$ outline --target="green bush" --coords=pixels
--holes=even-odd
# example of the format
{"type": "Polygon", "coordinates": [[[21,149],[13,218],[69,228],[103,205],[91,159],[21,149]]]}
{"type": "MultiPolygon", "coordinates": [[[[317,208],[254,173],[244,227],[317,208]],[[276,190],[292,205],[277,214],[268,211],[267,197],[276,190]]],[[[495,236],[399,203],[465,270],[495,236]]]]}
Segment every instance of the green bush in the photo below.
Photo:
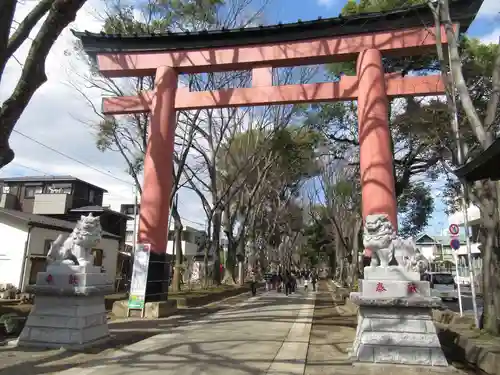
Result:
{"type": "Polygon", "coordinates": [[[14,313],[7,313],[0,316],[0,325],[3,325],[5,333],[9,335],[14,334],[20,333],[21,329],[22,331],[23,323],[26,318],[18,315],[14,313]]]}
{"type": "Polygon", "coordinates": [[[352,291],[355,292],[359,292],[359,280],[357,280],[353,283],[352,287],[352,291]]]}

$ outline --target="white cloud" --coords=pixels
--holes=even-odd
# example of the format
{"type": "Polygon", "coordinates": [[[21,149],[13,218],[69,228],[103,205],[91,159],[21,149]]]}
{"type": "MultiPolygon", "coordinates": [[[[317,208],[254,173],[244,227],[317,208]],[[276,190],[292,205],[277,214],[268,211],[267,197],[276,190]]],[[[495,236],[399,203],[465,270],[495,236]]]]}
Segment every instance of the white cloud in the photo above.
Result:
{"type": "Polygon", "coordinates": [[[484,0],[478,13],[477,17],[480,18],[494,18],[499,16],[500,10],[500,1],[496,0],[484,0]]]}
{"type": "Polygon", "coordinates": [[[499,43],[500,35],[500,27],[496,27],[491,33],[484,35],[479,38],[483,43],[493,43],[497,44],[499,43]]]}
{"type": "Polygon", "coordinates": [[[317,0],[317,2],[319,6],[323,6],[328,8],[332,6],[334,4],[335,0],[317,0]]]}
{"type": "MultiPolygon", "coordinates": [[[[84,165],[50,150],[16,133],[11,136],[11,146],[16,154],[15,161],[0,171],[0,177],[50,174],[55,175],[71,175],[108,190],[104,204],[108,204],[118,210],[120,203],[133,203],[133,189],[132,180],[125,172],[125,164],[118,153],[108,152],[102,153],[96,149],[94,137],[90,128],[77,119],[95,120],[97,119],[81,96],[68,83],[75,70],[83,73],[89,68],[72,53],[75,39],[72,35],[70,29],[97,31],[101,29],[102,23],[97,16],[104,8],[104,2],[100,0],[89,0],[79,13],[75,21],[60,36],[51,51],[46,62],[46,71],[48,80],[35,94],[16,126],[16,130],[83,163],[84,165]],[[97,172],[96,168],[104,173],[97,172]]],[[[183,189],[179,192],[180,212],[187,225],[198,227],[203,226],[205,219],[199,200],[191,190],[183,189]]],[[[20,75],[21,65],[11,58],[3,75],[0,87],[0,102],[6,99],[12,91],[20,75]]],[[[28,13],[34,2],[21,3],[16,14],[16,20],[20,20],[28,13]]],[[[22,62],[27,54],[30,46],[29,40],[16,54],[17,59],[22,62]]],[[[86,92],[96,103],[100,102],[101,94],[95,90],[86,92]]]]}

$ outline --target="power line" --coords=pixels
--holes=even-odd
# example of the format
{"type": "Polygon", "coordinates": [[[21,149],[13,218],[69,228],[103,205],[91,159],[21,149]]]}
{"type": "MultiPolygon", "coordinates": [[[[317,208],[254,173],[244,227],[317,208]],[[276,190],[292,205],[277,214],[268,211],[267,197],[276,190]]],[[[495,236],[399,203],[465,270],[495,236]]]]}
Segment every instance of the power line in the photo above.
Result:
{"type": "MultiPolygon", "coordinates": [[[[26,169],[31,170],[35,172],[40,173],[43,175],[49,176],[52,174],[45,171],[31,167],[25,165],[21,163],[13,161],[11,164],[14,164],[26,169]]],[[[181,218],[182,220],[187,222],[201,226],[205,227],[205,224],[198,222],[182,217],[181,218]]],[[[129,201],[129,197],[125,197],[125,196],[120,194],[112,193],[112,195],[129,201]]]]}
{"type": "Polygon", "coordinates": [[[20,135],[25,138],[39,145],[52,151],[53,152],[58,154],[73,161],[93,170],[116,180],[134,187],[134,184],[128,181],[119,178],[114,176],[109,172],[104,171],[94,167],[71,156],[64,153],[35,139],[19,131],[14,129],[13,132],[20,135]]]}
{"type": "Polygon", "coordinates": [[[26,169],[31,170],[35,172],[40,173],[44,175],[50,175],[48,173],[38,169],[31,167],[25,165],[18,162],[13,161],[11,163],[19,166],[26,169]]]}

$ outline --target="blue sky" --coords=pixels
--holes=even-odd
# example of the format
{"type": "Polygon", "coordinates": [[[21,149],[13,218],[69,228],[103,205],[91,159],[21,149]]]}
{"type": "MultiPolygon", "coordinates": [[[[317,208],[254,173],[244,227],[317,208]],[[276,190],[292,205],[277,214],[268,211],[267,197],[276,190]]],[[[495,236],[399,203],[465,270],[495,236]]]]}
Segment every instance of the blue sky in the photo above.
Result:
{"type": "MultiPolygon", "coordinates": [[[[337,17],[347,0],[286,0],[286,6],[283,6],[284,1],[273,1],[266,11],[266,16],[265,23],[271,23],[284,22],[282,23],[296,22],[298,19],[305,20],[317,19],[319,17],[327,18],[332,17],[337,17]],[[270,15],[273,19],[268,19],[270,15]]],[[[479,38],[488,42],[497,41],[500,36],[500,0],[484,0],[483,5],[477,17],[471,26],[468,31],[468,35],[479,38]]],[[[427,230],[428,234],[440,234],[442,230],[448,227],[448,218],[445,212],[446,206],[440,198],[437,190],[435,190],[435,209],[427,230]]]]}
{"type": "MultiPolygon", "coordinates": [[[[101,186],[109,191],[105,198],[105,204],[110,204],[114,209],[118,209],[120,204],[133,202],[133,198],[130,178],[126,173],[122,157],[118,153],[110,152],[102,153],[96,149],[94,136],[90,128],[98,119],[89,108],[88,104],[75,89],[73,85],[77,86],[95,103],[100,103],[102,95],[101,91],[87,88],[75,77],[88,75],[88,66],[72,52],[74,48],[74,38],[68,28],[62,34],[52,49],[45,64],[48,80],[33,97],[16,126],[16,130],[28,135],[31,139],[16,133],[11,136],[11,145],[16,153],[15,161],[0,171],[0,177],[49,174],[56,175],[72,175],[95,185],[101,186]],[[47,147],[58,150],[58,154],[47,147]],[[81,162],[76,164],[75,159],[81,162]]],[[[337,16],[347,0],[270,0],[261,23],[266,24],[281,22],[295,22],[299,19],[306,20],[337,16]]],[[[484,0],[479,16],[471,28],[471,35],[479,37],[484,41],[497,41],[500,34],[500,0],[484,0]]],[[[102,29],[102,19],[98,15],[103,14],[104,0],[88,0],[70,27],[77,30],[87,30],[98,32],[102,29]]],[[[204,222],[204,217],[202,207],[196,194],[184,188],[179,195],[182,202],[181,216],[189,222],[204,222]]],[[[8,64],[0,86],[0,102],[12,92],[21,73],[21,67],[13,58],[8,64]]],[[[444,205],[437,201],[436,210],[429,233],[435,233],[447,225],[447,218],[444,212],[444,205]]],[[[20,22],[36,3],[32,1],[19,2],[15,19],[20,22]]],[[[22,61],[29,51],[29,43],[25,43],[15,56],[22,61]]],[[[268,0],[253,0],[253,4],[262,4],[268,0]]],[[[121,0],[122,4],[127,2],[134,3],[141,0],[121,0]]]]}
{"type": "MultiPolygon", "coordinates": [[[[280,0],[276,1],[272,1],[265,13],[266,13],[266,23],[281,22],[285,23],[292,22],[296,22],[298,19],[307,20],[315,19],[319,17],[327,18],[338,16],[347,0],[280,0]],[[273,19],[268,19],[271,14],[273,19]]],[[[469,30],[470,35],[476,37],[489,37],[494,32],[495,24],[500,36],[500,17],[497,16],[500,11],[500,0],[484,0],[483,5],[477,18],[469,30]],[[493,16],[497,15],[496,20],[493,16]]]]}

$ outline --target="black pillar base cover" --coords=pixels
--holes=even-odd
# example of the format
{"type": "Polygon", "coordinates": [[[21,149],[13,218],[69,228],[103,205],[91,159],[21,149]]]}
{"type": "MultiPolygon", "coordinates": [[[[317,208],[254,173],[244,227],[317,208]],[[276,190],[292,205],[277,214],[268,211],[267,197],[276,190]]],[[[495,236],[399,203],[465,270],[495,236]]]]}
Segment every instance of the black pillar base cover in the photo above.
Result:
{"type": "Polygon", "coordinates": [[[170,282],[171,255],[165,253],[159,254],[151,251],[150,255],[146,291],[146,302],[151,302],[164,301],[168,299],[168,289],[170,282]]]}

